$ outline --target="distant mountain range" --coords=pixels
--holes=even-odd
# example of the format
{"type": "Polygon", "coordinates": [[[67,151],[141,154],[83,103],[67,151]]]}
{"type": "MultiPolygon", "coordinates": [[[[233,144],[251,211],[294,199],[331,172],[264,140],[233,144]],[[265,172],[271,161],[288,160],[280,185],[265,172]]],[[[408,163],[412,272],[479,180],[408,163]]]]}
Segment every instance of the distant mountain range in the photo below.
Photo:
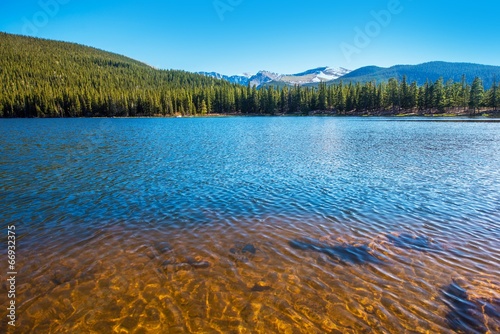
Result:
{"type": "Polygon", "coordinates": [[[433,83],[441,77],[446,81],[451,80],[456,82],[460,82],[465,74],[467,83],[471,84],[475,77],[480,77],[486,89],[492,86],[495,79],[500,83],[500,66],[495,66],[467,63],[456,63],[436,61],[415,65],[398,65],[387,68],[372,66],[368,66],[357,69],[353,71],[343,68],[320,67],[296,74],[280,74],[267,71],[261,71],[254,75],[241,75],[227,76],[212,72],[198,72],[206,76],[225,80],[235,84],[247,85],[249,83],[258,87],[273,85],[279,86],[288,85],[295,85],[316,86],[321,82],[326,82],[332,84],[342,82],[347,83],[351,82],[355,83],[358,82],[362,83],[372,81],[379,82],[386,82],[391,78],[396,78],[400,80],[406,75],[408,82],[416,81],[418,85],[423,85],[428,80],[433,83]]]}
{"type": "Polygon", "coordinates": [[[0,117],[93,117],[164,116],[223,114],[272,114],[346,113],[391,114],[402,112],[394,106],[401,106],[403,113],[413,113],[417,107],[423,112],[466,110],[468,102],[473,106],[473,113],[482,104],[485,108],[498,109],[498,90],[489,89],[496,75],[500,81],[500,67],[475,64],[435,62],[412,66],[408,65],[385,68],[370,66],[352,71],[322,67],[291,75],[285,75],[264,71],[251,75],[225,77],[216,73],[202,75],[185,71],[156,69],[148,65],[124,56],[77,44],[9,34],[0,32],[0,76],[5,84],[0,85],[0,117]],[[339,90],[333,85],[341,80],[345,82],[385,81],[393,77],[401,79],[405,74],[409,82],[416,81],[421,84],[428,80],[434,83],[426,87],[422,87],[424,96],[411,89],[399,97],[392,88],[380,86],[380,91],[387,97],[382,100],[368,84],[358,90],[352,87],[339,90]],[[246,84],[264,86],[307,85],[317,85],[325,81],[329,87],[309,90],[305,95],[299,89],[292,86],[288,100],[280,90],[262,89],[250,95],[246,94],[246,84]],[[472,98],[468,101],[462,100],[460,80],[464,73],[470,83],[476,76],[481,77],[489,90],[483,97],[477,84],[466,89],[472,98]],[[444,91],[434,82],[440,77],[445,80],[454,79],[458,85],[444,91]]]}
{"type": "Polygon", "coordinates": [[[267,85],[280,85],[284,84],[289,85],[297,85],[316,84],[322,82],[326,82],[334,80],[350,72],[348,69],[342,68],[321,67],[294,74],[280,74],[268,71],[260,71],[254,75],[248,74],[227,76],[214,72],[197,72],[200,74],[211,77],[225,80],[235,84],[248,85],[260,87],[267,85]]]}
{"type": "Polygon", "coordinates": [[[372,66],[363,67],[353,71],[333,81],[334,83],[343,82],[365,82],[374,81],[378,83],[387,81],[391,78],[396,78],[401,80],[405,74],[408,82],[416,81],[418,85],[423,85],[427,80],[434,82],[442,77],[445,82],[451,79],[456,82],[460,82],[465,74],[467,84],[471,84],[475,77],[481,78],[486,89],[490,89],[496,77],[497,83],[500,79],[500,66],[495,66],[467,63],[455,63],[436,61],[415,65],[398,65],[387,68],[372,66]]]}

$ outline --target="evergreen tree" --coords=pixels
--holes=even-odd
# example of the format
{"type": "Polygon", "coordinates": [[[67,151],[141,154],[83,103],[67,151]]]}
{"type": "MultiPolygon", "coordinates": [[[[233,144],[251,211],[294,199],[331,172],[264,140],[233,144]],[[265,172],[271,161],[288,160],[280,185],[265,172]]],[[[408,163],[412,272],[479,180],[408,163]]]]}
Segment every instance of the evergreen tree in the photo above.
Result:
{"type": "Polygon", "coordinates": [[[498,98],[498,89],[496,81],[496,77],[494,77],[490,95],[490,105],[495,111],[497,110],[498,98]]]}
{"type": "Polygon", "coordinates": [[[401,86],[401,96],[400,94],[401,107],[405,110],[407,110],[411,108],[411,99],[410,88],[407,82],[407,78],[404,74],[402,79],[401,86]]]}
{"type": "Polygon", "coordinates": [[[393,111],[400,108],[400,100],[399,85],[398,81],[394,78],[392,78],[388,81],[387,92],[387,101],[386,105],[391,107],[393,111]]]}
{"type": "Polygon", "coordinates": [[[443,78],[441,77],[434,83],[432,91],[433,91],[433,99],[434,99],[432,103],[434,107],[438,109],[441,112],[443,112],[445,108],[445,95],[444,91],[443,78]]]}
{"type": "Polygon", "coordinates": [[[337,93],[336,104],[337,102],[336,109],[338,110],[339,114],[342,114],[345,110],[345,101],[344,88],[342,82],[340,82],[340,83],[337,87],[337,93]]]}
{"type": "Polygon", "coordinates": [[[355,110],[357,104],[356,97],[355,85],[354,85],[351,83],[350,82],[347,88],[347,93],[345,107],[346,111],[351,111],[355,110]]]}
{"type": "Polygon", "coordinates": [[[318,90],[319,90],[318,94],[317,109],[320,110],[327,110],[328,106],[327,95],[327,90],[326,83],[320,83],[319,86],[318,90]]]}
{"type": "Polygon", "coordinates": [[[461,85],[462,91],[462,106],[464,111],[465,111],[468,105],[469,99],[469,93],[470,91],[466,81],[466,76],[464,75],[466,74],[462,75],[461,85]]]}
{"type": "Polygon", "coordinates": [[[418,94],[419,90],[418,89],[417,82],[415,81],[411,83],[410,90],[409,103],[408,108],[412,110],[417,107],[418,99],[418,94]]]}
{"type": "Polygon", "coordinates": [[[204,99],[203,99],[201,103],[200,112],[202,115],[206,115],[208,112],[207,104],[206,103],[204,99]]]}
{"type": "Polygon", "coordinates": [[[483,99],[484,89],[481,79],[478,77],[476,77],[473,82],[471,88],[469,104],[469,106],[472,110],[472,115],[475,115],[477,110],[478,110],[481,105],[482,99],[483,99]]]}
{"type": "Polygon", "coordinates": [[[382,84],[380,84],[376,90],[376,95],[375,99],[374,108],[377,110],[379,110],[383,108],[384,93],[384,88],[382,84]]]}
{"type": "Polygon", "coordinates": [[[321,83],[316,87],[277,87],[273,86],[258,88],[250,85],[242,86],[188,72],[157,70],[129,58],[74,44],[49,41],[0,33],[0,81],[0,117],[82,117],[105,116],[164,116],[180,114],[193,115],[240,113],[246,114],[307,113],[313,110],[325,111],[334,109],[338,114],[389,110],[401,112],[411,112],[417,107],[422,113],[438,109],[441,113],[450,108],[471,108],[473,114],[483,105],[497,110],[500,93],[495,78],[491,87],[485,94],[481,80],[476,78],[472,86],[468,86],[464,75],[461,82],[448,81],[445,85],[442,78],[433,83],[427,82],[420,88],[415,81],[409,84],[405,75],[400,82],[394,77],[386,83],[368,82],[364,83],[334,84],[321,83]],[[45,49],[42,54],[36,49],[45,49]]]}

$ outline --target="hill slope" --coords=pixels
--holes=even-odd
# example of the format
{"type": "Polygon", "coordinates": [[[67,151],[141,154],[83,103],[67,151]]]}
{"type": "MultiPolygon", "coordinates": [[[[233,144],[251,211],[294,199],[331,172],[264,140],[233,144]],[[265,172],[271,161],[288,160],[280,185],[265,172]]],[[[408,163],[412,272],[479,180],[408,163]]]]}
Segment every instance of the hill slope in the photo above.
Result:
{"type": "Polygon", "coordinates": [[[177,104],[183,104],[183,110],[201,106],[192,106],[192,101],[183,101],[187,89],[192,94],[205,87],[223,87],[231,84],[200,75],[182,71],[158,70],[138,61],[116,54],[81,45],[0,33],[0,79],[2,83],[0,87],[0,117],[91,116],[107,116],[112,115],[123,116],[173,113],[180,109],[177,104]],[[161,108],[151,108],[152,103],[161,108]],[[158,103],[163,98],[163,103],[158,103]],[[113,104],[108,103],[112,99],[113,104]]]}
{"type": "MultiPolygon", "coordinates": [[[[500,99],[500,90],[497,85],[485,92],[479,79],[474,85],[463,87],[459,82],[444,85],[439,81],[421,87],[393,80],[390,85],[373,85],[372,81],[359,85],[340,85],[320,83],[317,88],[304,85],[290,85],[282,80],[279,86],[271,84],[259,88],[232,84],[227,81],[187,72],[155,69],[145,64],[126,57],[92,48],[70,43],[52,41],[0,33],[0,117],[51,117],[136,116],[201,115],[212,113],[221,114],[250,114],[255,115],[327,113],[334,114],[375,114],[442,112],[446,110],[475,113],[481,110],[497,110],[500,99]]],[[[375,67],[362,68],[349,76],[355,79],[370,77],[384,78],[380,73],[399,77],[401,68],[382,69],[375,67]]],[[[326,73],[327,68],[319,68],[296,75],[291,80],[326,73]]],[[[479,65],[470,64],[472,69],[483,70],[486,76],[495,73],[479,65]]],[[[429,78],[431,65],[427,64],[421,72],[413,72],[429,78]]],[[[443,66],[438,64],[439,76],[449,77],[443,66]]]]}
{"type": "Polygon", "coordinates": [[[384,68],[373,66],[363,67],[353,71],[331,82],[333,83],[344,82],[361,82],[361,83],[374,81],[378,83],[387,81],[391,78],[401,79],[406,74],[408,82],[416,81],[419,86],[425,84],[426,81],[434,82],[442,76],[445,81],[452,80],[459,83],[462,79],[462,75],[465,75],[467,83],[471,84],[475,77],[481,78],[484,84],[485,88],[489,89],[493,85],[493,81],[495,77],[500,81],[500,66],[494,66],[466,63],[432,62],[416,65],[399,65],[388,68],[384,68]]]}

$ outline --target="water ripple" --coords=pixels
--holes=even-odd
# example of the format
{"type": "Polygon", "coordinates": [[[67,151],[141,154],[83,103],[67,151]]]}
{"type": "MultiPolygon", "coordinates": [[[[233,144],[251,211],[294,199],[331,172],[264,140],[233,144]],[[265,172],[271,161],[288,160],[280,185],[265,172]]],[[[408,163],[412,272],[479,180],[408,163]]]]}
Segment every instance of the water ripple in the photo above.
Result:
{"type": "MultiPolygon", "coordinates": [[[[227,118],[219,119],[160,119],[0,120],[0,205],[2,226],[15,224],[19,242],[18,267],[23,269],[18,288],[20,327],[36,332],[54,333],[65,332],[226,332],[234,330],[246,333],[294,332],[299,333],[438,333],[499,331],[500,269],[500,185],[492,180],[500,179],[500,134],[497,123],[400,121],[382,119],[306,118],[227,118]]],[[[0,295],[2,306],[6,296],[0,295]]]]}

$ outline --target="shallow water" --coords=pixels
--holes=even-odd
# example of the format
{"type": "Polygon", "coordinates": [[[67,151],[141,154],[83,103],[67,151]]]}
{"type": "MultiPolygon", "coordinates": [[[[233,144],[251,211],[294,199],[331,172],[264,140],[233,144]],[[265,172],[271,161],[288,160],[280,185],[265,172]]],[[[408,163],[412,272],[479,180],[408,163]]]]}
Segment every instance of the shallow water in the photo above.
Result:
{"type": "MultiPolygon", "coordinates": [[[[0,120],[0,203],[2,227],[15,224],[17,233],[17,332],[48,333],[327,333],[481,333],[500,329],[500,123],[416,119],[348,118],[199,118],[195,119],[122,119],[0,120]]],[[[2,307],[0,331],[7,330],[6,311],[2,307]]],[[[7,305],[6,283],[2,284],[1,305],[7,305]]],[[[4,283],[7,275],[2,262],[0,277],[4,283]]]]}

